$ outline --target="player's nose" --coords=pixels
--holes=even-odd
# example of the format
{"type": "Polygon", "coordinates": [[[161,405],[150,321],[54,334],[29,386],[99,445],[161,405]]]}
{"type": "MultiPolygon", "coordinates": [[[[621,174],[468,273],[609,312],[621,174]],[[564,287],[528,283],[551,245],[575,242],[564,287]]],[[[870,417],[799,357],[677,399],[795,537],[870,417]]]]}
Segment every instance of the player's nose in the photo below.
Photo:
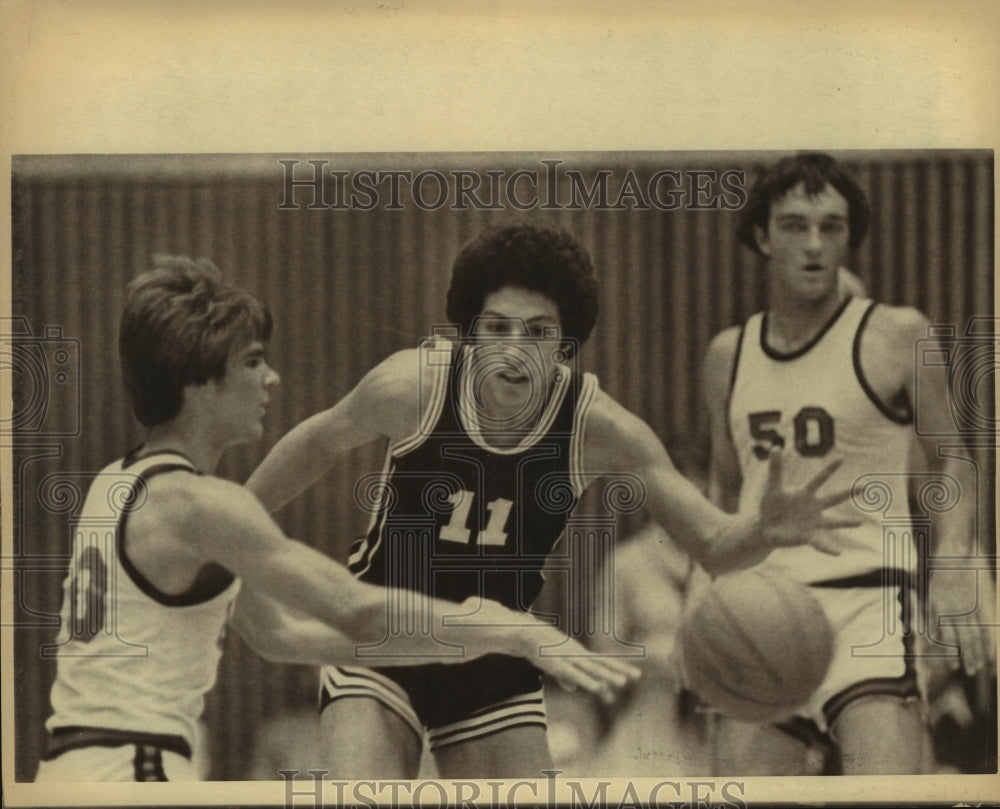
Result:
{"type": "Polygon", "coordinates": [[[267,387],[274,387],[280,384],[280,376],[275,369],[269,366],[267,367],[264,379],[264,385],[267,387]]]}

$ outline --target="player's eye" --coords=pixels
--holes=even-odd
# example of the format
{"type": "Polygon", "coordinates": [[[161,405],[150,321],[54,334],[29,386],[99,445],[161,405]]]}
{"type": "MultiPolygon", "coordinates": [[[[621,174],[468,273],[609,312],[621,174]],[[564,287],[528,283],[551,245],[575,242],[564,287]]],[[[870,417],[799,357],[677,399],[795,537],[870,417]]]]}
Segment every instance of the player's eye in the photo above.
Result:
{"type": "Polygon", "coordinates": [[[522,332],[522,328],[518,322],[512,319],[498,319],[489,323],[489,333],[496,335],[501,335],[505,336],[517,334],[522,332]]]}
{"type": "Polygon", "coordinates": [[[840,221],[832,221],[830,222],[824,222],[821,228],[822,232],[827,235],[839,235],[846,230],[846,224],[840,221]]]}

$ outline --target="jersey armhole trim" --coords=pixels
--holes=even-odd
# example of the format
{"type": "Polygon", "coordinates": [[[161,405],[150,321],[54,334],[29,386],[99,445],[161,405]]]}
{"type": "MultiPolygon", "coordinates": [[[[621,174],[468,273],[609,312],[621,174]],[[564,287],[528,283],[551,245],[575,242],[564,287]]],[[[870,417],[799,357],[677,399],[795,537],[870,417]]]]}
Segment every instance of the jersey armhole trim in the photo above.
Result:
{"type": "Polygon", "coordinates": [[[732,428],[732,415],[731,410],[733,393],[735,388],[740,360],[745,336],[747,323],[740,325],[736,348],[733,358],[733,364],[731,369],[728,389],[726,394],[725,405],[725,419],[727,436],[732,447],[736,448],[736,443],[732,428]]]}
{"type": "Polygon", "coordinates": [[[908,403],[907,413],[899,413],[893,410],[880,399],[865,376],[861,364],[861,340],[868,321],[878,303],[872,302],[862,316],[855,335],[852,352],[852,359],[856,377],[861,387],[869,399],[884,416],[895,423],[906,426],[913,423],[913,415],[912,404],[908,403]]]}
{"type": "Polygon", "coordinates": [[[166,465],[172,468],[185,468],[185,464],[167,460],[171,457],[181,459],[197,474],[203,474],[197,466],[186,454],[174,449],[157,451],[147,455],[140,455],[144,445],[141,444],[126,454],[121,465],[123,470],[127,470],[132,466],[153,458],[163,458],[164,460],[148,467],[138,474],[143,477],[149,471],[157,469],[162,465],[166,465]]]}
{"type": "Polygon", "coordinates": [[[596,396],[598,385],[596,376],[589,372],[583,374],[583,379],[580,387],[570,440],[570,462],[569,477],[575,495],[578,499],[586,488],[586,480],[584,470],[583,448],[585,444],[587,420],[590,408],[596,396]]]}
{"type": "MultiPolygon", "coordinates": [[[[432,432],[440,418],[448,389],[448,381],[452,374],[456,363],[456,346],[450,345],[448,349],[451,353],[451,359],[448,367],[436,366],[427,366],[436,370],[429,400],[423,412],[419,414],[418,428],[413,433],[396,442],[389,442],[388,455],[395,457],[407,454],[421,445],[432,432]]],[[[438,341],[431,350],[438,350],[448,341],[438,341]]],[[[422,344],[418,350],[422,352],[428,349],[422,344]]],[[[421,363],[423,363],[421,352],[421,363]]]]}
{"type": "MultiPolygon", "coordinates": [[[[121,566],[135,586],[158,604],[168,607],[185,607],[206,603],[218,597],[231,587],[235,581],[235,577],[230,573],[222,585],[207,592],[201,592],[196,583],[188,591],[178,594],[164,593],[149,581],[135,566],[127,554],[125,547],[125,533],[128,517],[133,509],[126,508],[117,527],[115,540],[118,559],[121,566]]],[[[144,485],[152,476],[173,471],[185,471],[197,475],[203,474],[198,470],[185,464],[163,463],[144,470],[139,477],[134,486],[144,485]]]]}

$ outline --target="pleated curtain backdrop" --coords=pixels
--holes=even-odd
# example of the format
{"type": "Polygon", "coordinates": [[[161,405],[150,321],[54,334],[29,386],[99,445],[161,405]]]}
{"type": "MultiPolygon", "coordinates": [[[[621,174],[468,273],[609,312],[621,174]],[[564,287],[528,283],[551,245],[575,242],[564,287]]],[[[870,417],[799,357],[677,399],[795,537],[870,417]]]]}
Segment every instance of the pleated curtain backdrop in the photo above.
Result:
{"type": "MultiPolygon", "coordinates": [[[[15,157],[13,169],[13,312],[46,352],[62,341],[79,356],[79,370],[65,386],[49,391],[50,407],[20,434],[15,455],[15,556],[19,570],[16,596],[17,778],[31,779],[42,746],[54,665],[36,652],[55,635],[73,508],[42,490],[62,474],[95,471],[143,439],[119,382],[116,335],[125,286],[158,252],[210,257],[232,279],[254,291],[270,306],[277,327],[267,354],[283,381],[269,408],[263,442],[228,452],[219,474],[242,481],[281,435],[307,416],[336,402],[373,366],[394,351],[412,346],[443,318],[451,262],[462,244],[488,225],[518,220],[559,225],[575,232],[590,251],[603,288],[599,322],[581,360],[609,393],[648,422],[671,450],[703,461],[706,425],[698,393],[699,367],[710,337],[761,307],[764,289],[758,259],[735,242],[736,211],[679,206],[676,210],[598,210],[595,204],[532,211],[427,209],[411,203],[391,211],[384,196],[373,210],[309,209],[309,189],[295,188],[296,210],[281,209],[285,191],[281,156],[205,156],[201,157],[15,157]],[[74,435],[54,438],[57,423],[74,435]]],[[[971,316],[993,314],[993,159],[989,152],[843,153],[870,194],[874,211],[871,235],[852,261],[875,299],[919,307],[935,322],[955,324],[960,334],[971,316]]],[[[246,778],[246,755],[260,721],[315,699],[316,679],[312,668],[265,663],[230,633],[219,679],[206,708],[211,778],[246,778]]],[[[350,453],[319,484],[276,516],[286,531],[343,560],[349,543],[366,530],[368,515],[355,505],[353,486],[362,474],[380,469],[381,449],[370,447],[350,453]]],[[[746,185],[778,155],[762,153],[555,155],[592,181],[596,170],[610,170],[612,186],[632,170],[642,189],[659,170],[745,171],[746,185]]],[[[545,170],[539,161],[552,155],[326,156],[325,170],[439,169],[454,186],[453,168],[470,169],[487,184],[487,171],[545,170]]],[[[15,379],[15,403],[33,403],[32,380],[15,379]]],[[[982,510],[989,537],[993,537],[991,501],[982,510]]],[[[300,157],[296,177],[308,176],[310,166],[300,157]]]]}

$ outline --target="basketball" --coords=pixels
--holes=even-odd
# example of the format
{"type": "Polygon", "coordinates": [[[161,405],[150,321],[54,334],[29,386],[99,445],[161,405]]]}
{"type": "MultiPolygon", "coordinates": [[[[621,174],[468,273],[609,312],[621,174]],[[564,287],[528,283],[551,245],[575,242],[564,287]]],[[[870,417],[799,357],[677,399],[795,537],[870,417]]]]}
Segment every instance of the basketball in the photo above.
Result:
{"type": "Polygon", "coordinates": [[[805,586],[773,572],[751,569],[717,577],[687,613],[681,627],[679,644],[686,685],[709,706],[733,718],[754,721],[779,721],[792,715],[798,707],[807,701],[826,676],[833,655],[833,632],[818,602],[805,586]]]}

